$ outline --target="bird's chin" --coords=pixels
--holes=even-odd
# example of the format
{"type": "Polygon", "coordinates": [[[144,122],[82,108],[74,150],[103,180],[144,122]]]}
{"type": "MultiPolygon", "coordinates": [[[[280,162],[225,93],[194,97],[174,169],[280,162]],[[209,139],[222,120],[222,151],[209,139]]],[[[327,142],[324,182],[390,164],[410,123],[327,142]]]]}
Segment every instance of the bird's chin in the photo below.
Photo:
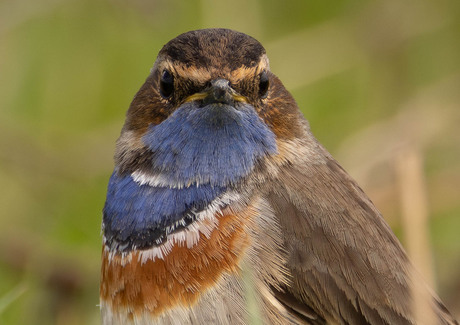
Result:
{"type": "Polygon", "coordinates": [[[194,107],[198,107],[202,109],[209,109],[214,110],[214,109],[226,111],[224,110],[238,110],[243,104],[244,103],[230,102],[213,102],[205,103],[207,102],[203,102],[199,103],[193,103],[194,107]]]}
{"type": "Polygon", "coordinates": [[[183,111],[181,115],[185,113],[188,117],[187,119],[194,121],[194,124],[197,124],[196,127],[202,127],[206,125],[212,125],[214,126],[225,125],[234,121],[239,121],[244,115],[256,113],[251,105],[238,103],[234,104],[220,103],[210,103],[205,105],[196,103],[187,103],[177,109],[183,111]]]}
{"type": "Polygon", "coordinates": [[[213,109],[228,110],[226,109],[236,110],[236,107],[233,105],[225,103],[212,103],[202,106],[203,109],[213,109]]]}
{"type": "Polygon", "coordinates": [[[202,107],[202,109],[207,111],[211,114],[222,115],[229,114],[233,114],[237,112],[239,110],[233,105],[222,103],[212,103],[202,107]]]}

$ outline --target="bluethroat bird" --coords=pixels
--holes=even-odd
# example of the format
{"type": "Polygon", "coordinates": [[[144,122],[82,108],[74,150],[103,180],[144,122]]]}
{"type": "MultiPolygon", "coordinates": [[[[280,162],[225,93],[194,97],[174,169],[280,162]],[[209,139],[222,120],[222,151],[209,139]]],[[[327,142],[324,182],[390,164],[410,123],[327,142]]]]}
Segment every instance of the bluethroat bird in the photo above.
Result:
{"type": "Polygon", "coordinates": [[[108,185],[107,198],[103,212],[103,242],[100,301],[103,324],[248,324],[254,321],[265,324],[457,324],[438,297],[420,280],[399,242],[373,204],[356,183],[313,136],[293,97],[271,71],[264,47],[252,37],[227,29],[205,29],[185,33],[167,43],[161,50],[151,72],[131,103],[116,147],[115,168],[108,185]],[[421,302],[422,309],[414,307],[414,301],[421,302]],[[420,311],[427,313],[427,318],[420,318],[420,311]]]}

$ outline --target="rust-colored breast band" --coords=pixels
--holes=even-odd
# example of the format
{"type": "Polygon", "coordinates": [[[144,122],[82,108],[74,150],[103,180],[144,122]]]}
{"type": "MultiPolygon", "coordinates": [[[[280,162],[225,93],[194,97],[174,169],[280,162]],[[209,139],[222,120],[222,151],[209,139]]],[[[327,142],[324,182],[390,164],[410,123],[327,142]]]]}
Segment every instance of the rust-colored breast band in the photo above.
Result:
{"type": "Polygon", "coordinates": [[[110,258],[108,250],[103,250],[101,282],[100,293],[103,304],[109,305],[114,312],[119,308],[130,311],[130,313],[150,312],[153,316],[157,316],[167,310],[179,305],[186,306],[193,305],[205,291],[213,287],[223,273],[238,272],[238,263],[249,243],[246,226],[255,212],[250,208],[243,213],[234,214],[228,213],[218,217],[219,221],[218,227],[207,237],[201,233],[199,242],[191,248],[176,243],[170,252],[162,259],[148,259],[143,265],[139,258],[139,252],[135,251],[131,253],[131,259],[122,263],[122,256],[117,254],[110,258]]]}

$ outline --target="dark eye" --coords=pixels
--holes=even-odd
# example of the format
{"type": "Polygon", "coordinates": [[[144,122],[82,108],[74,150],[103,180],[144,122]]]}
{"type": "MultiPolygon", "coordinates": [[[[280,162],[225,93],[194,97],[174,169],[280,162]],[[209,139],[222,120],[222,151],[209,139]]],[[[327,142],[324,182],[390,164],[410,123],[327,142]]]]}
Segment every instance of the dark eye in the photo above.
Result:
{"type": "Polygon", "coordinates": [[[267,73],[264,71],[260,74],[259,79],[259,95],[261,98],[265,98],[266,97],[268,93],[269,83],[269,79],[267,73]]]}
{"type": "Polygon", "coordinates": [[[160,92],[161,96],[165,98],[169,98],[172,94],[174,90],[174,78],[170,72],[166,70],[165,69],[162,73],[160,81],[160,92]]]}

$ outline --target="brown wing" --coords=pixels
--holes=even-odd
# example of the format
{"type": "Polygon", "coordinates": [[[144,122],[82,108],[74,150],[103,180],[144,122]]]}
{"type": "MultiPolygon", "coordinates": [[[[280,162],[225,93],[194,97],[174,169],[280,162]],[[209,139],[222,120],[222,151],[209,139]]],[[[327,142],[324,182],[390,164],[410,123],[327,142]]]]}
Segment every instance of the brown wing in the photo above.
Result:
{"type": "Polygon", "coordinates": [[[274,210],[280,224],[284,238],[284,248],[288,254],[288,268],[292,274],[292,285],[284,288],[285,292],[275,291],[276,298],[306,323],[319,324],[323,323],[356,324],[414,324],[418,321],[412,310],[412,290],[416,290],[417,294],[428,297],[426,301],[438,324],[457,324],[438,298],[431,294],[426,286],[413,277],[413,269],[399,242],[380,214],[365,194],[340,166],[320,145],[313,141],[315,145],[311,153],[321,158],[313,160],[307,159],[302,163],[289,161],[282,166],[266,195],[266,199],[274,210]]]}

